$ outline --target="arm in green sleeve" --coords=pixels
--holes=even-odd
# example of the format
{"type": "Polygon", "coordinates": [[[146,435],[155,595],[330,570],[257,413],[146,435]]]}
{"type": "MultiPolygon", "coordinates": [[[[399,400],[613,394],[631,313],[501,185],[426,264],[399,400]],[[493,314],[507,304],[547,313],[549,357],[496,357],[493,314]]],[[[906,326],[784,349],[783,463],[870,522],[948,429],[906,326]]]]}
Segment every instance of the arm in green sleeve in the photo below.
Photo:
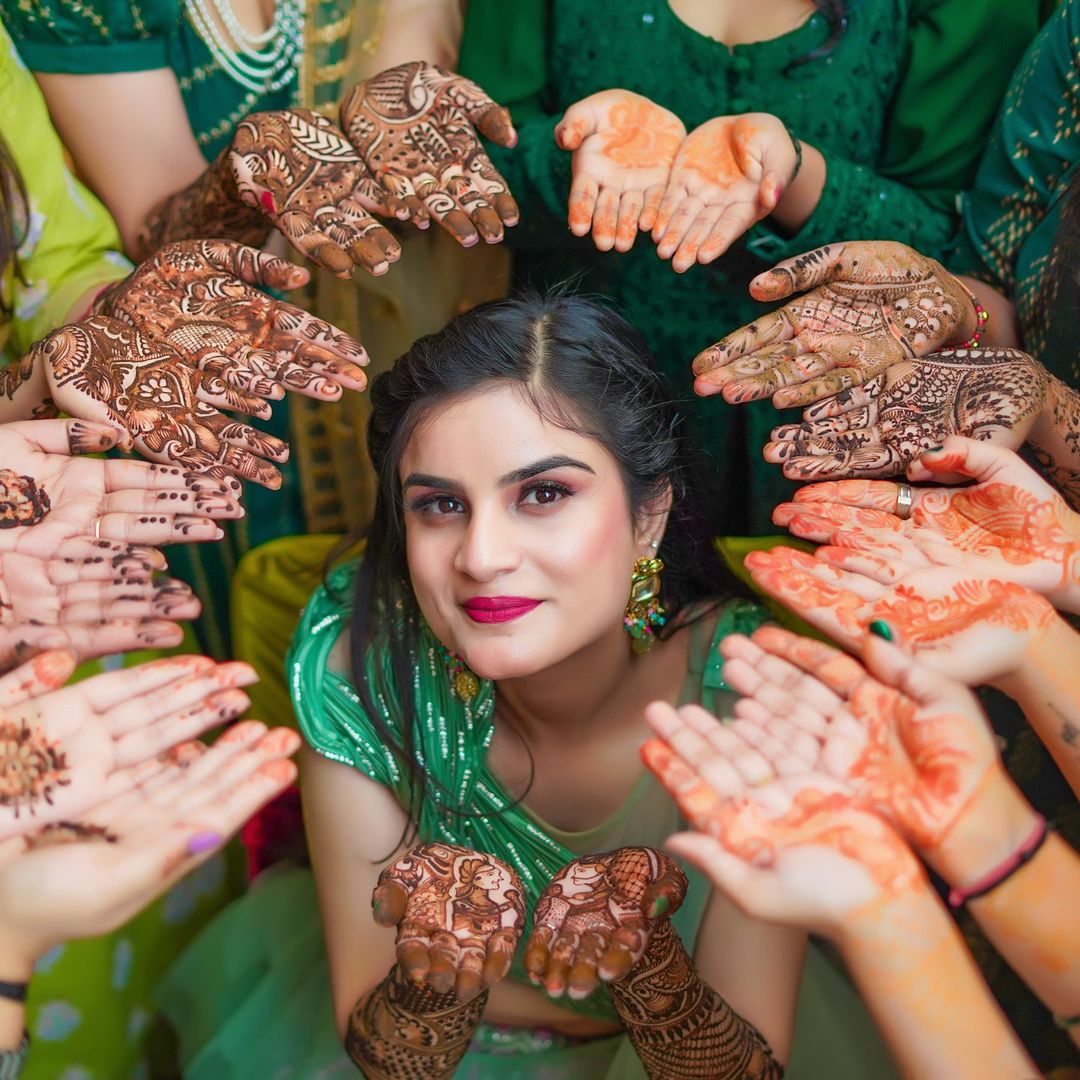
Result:
{"type": "Polygon", "coordinates": [[[1066,190],[1080,160],[1080,130],[1074,118],[1080,115],[1080,88],[1075,75],[1080,66],[1080,3],[1063,3],[1036,38],[1012,78],[1002,110],[988,142],[971,190],[961,198],[962,227],[955,251],[949,260],[950,269],[985,280],[1009,296],[1014,293],[1016,260],[1020,247],[1066,190]]]}

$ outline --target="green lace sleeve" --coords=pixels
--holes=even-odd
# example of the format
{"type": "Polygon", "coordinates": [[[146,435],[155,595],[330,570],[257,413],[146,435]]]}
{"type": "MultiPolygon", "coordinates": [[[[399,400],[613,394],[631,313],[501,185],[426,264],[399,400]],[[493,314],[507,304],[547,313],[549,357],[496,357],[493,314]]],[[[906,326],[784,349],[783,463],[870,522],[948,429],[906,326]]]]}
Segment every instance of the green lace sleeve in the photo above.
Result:
{"type": "Polygon", "coordinates": [[[29,203],[26,235],[19,252],[21,282],[7,267],[2,284],[14,313],[4,354],[6,358],[21,356],[33,342],[67,321],[79,300],[97,286],[106,285],[129,274],[132,265],[120,254],[120,241],[115,225],[103,206],[66,168],[61,142],[51,126],[46,105],[30,72],[23,65],[9,37],[0,25],[0,130],[24,179],[29,203]]]}
{"type": "Polygon", "coordinates": [[[179,0],[143,0],[139,4],[126,0],[0,0],[0,15],[27,65],[34,71],[70,74],[100,74],[158,69],[169,66],[167,56],[168,38],[175,33],[181,17],[179,0]]]}
{"type": "Polygon", "coordinates": [[[1015,289],[1018,251],[1066,188],[1080,161],[1080,4],[1076,2],[1063,4],[1047,23],[1016,70],[972,187],[961,199],[962,229],[949,265],[954,271],[980,277],[1011,296],[1015,289]]]}
{"type": "MultiPolygon", "coordinates": [[[[403,805],[408,805],[408,783],[395,753],[385,742],[370,717],[365,714],[359,696],[349,680],[329,667],[330,654],[342,631],[348,629],[352,608],[352,592],[357,563],[351,561],[333,571],[325,584],[313,594],[304,610],[287,659],[287,668],[290,690],[301,732],[314,750],[328,759],[355,767],[367,776],[392,790],[403,805]]],[[[383,720],[394,730],[395,702],[383,702],[383,720]]]]}

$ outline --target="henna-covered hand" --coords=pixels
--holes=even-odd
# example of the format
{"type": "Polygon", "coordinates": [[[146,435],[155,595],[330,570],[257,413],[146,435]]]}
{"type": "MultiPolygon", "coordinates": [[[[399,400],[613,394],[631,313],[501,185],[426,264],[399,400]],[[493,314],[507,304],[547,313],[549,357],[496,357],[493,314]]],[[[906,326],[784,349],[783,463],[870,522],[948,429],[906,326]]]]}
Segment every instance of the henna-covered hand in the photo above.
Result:
{"type": "Polygon", "coordinates": [[[1053,607],[1040,596],[1019,585],[993,577],[982,577],[966,568],[931,567],[897,571],[890,561],[869,555],[858,567],[850,564],[844,569],[787,547],[776,547],[767,552],[751,552],[745,563],[758,587],[849,649],[859,649],[871,623],[883,622],[929,667],[974,686],[1008,677],[1023,662],[1030,643],[1057,618],[1053,607]]]}
{"type": "MultiPolygon", "coordinates": [[[[14,944],[27,968],[48,949],[67,939],[100,935],[118,927],[215,852],[266,802],[295,780],[296,766],[286,759],[299,748],[300,737],[285,727],[268,732],[264,724],[251,721],[238,724],[208,748],[199,742],[178,744],[165,756],[149,764],[139,786],[104,799],[100,790],[93,806],[73,819],[58,821],[41,830],[0,844],[0,931],[6,947],[14,944]]],[[[178,727],[166,745],[182,737],[178,727]]]]}
{"type": "MultiPolygon", "coordinates": [[[[853,550],[822,549],[816,555],[841,567],[857,559],[856,550],[879,556],[879,529],[904,535],[929,564],[964,567],[1022,585],[1044,595],[1057,608],[1080,613],[1080,519],[1055,490],[1011,450],[954,436],[939,450],[925,452],[909,466],[908,477],[919,481],[958,476],[976,481],[967,487],[912,486],[913,503],[909,520],[895,517],[897,485],[889,481],[838,481],[810,485],[797,491],[792,502],[776,507],[773,520],[805,539],[853,550]]],[[[915,561],[910,550],[901,553],[905,562],[915,561]]]]}
{"type": "Polygon", "coordinates": [[[166,343],[201,374],[199,397],[206,403],[268,417],[271,411],[265,401],[280,398],[286,389],[324,400],[337,400],[343,389],[364,390],[368,357],[362,345],[344,332],[298,307],[269,297],[261,288],[292,289],[308,281],[308,272],[266,253],[226,240],[193,240],[167,245],[128,276],[104,292],[95,303],[95,313],[127,323],[149,339],[166,343]]]}
{"type": "MultiPolygon", "coordinates": [[[[790,727],[819,743],[817,759],[810,765],[845,783],[858,805],[882,814],[914,846],[924,851],[937,848],[969,806],[990,770],[1001,771],[993,734],[974,696],[964,687],[884,644],[868,643],[865,650],[874,675],[854,658],[826,644],[774,627],[763,627],[750,638],[732,634],[721,644],[726,682],[744,698],[736,705],[737,723],[760,754],[779,765],[789,754],[780,735],[790,727]]],[[[700,744],[677,731],[669,740],[683,758],[695,764],[700,744]]]]}
{"type": "Polygon", "coordinates": [[[918,454],[942,443],[949,435],[961,435],[1018,448],[1042,412],[1046,389],[1046,371],[1032,358],[1014,349],[958,350],[913,358],[890,366],[885,372],[865,384],[809,406],[803,413],[803,423],[778,426],[764,450],[765,460],[783,464],[784,476],[805,480],[896,475],[902,473],[918,454]]]}
{"type": "Polygon", "coordinates": [[[153,564],[128,545],[116,545],[117,551],[107,556],[93,541],[80,540],[62,546],[68,554],[44,556],[0,550],[0,671],[45,649],[71,649],[81,661],[117,652],[178,645],[184,635],[177,622],[197,617],[202,607],[188,585],[174,579],[154,579],[153,564]]]}
{"type": "Polygon", "coordinates": [[[556,998],[568,991],[570,998],[581,999],[592,993],[601,981],[610,982],[623,978],[640,961],[660,920],[675,912],[682,903],[687,885],[685,875],[669,857],[651,848],[630,847],[574,860],[562,869],[542,893],[533,915],[533,929],[525,950],[524,967],[531,980],[556,998]]]}
{"type": "Polygon", "coordinates": [[[595,93],[571,105],[554,130],[556,143],[563,149],[573,152],[568,218],[572,234],[583,237],[591,231],[595,246],[602,251],[629,251],[639,231],[652,229],[676,154],[686,134],[682,121],[674,114],[642,96],[626,90],[616,89],[595,93]]]}
{"type": "Polygon", "coordinates": [[[389,211],[424,228],[432,216],[460,243],[467,247],[482,238],[491,244],[502,240],[504,227],[516,224],[520,213],[505,183],[480,145],[477,131],[500,146],[513,147],[517,138],[508,113],[471,81],[421,60],[398,65],[357,84],[341,101],[341,126],[377,182],[386,190],[385,205],[389,211]]]}
{"type": "Polygon", "coordinates": [[[455,991],[459,1000],[468,1001],[506,975],[525,923],[524,891],[514,871],[497,858],[456,846],[436,843],[420,845],[382,871],[372,899],[374,918],[381,925],[397,928],[397,959],[404,978],[419,984],[426,982],[438,995],[455,991]]]}
{"type": "Polygon", "coordinates": [[[257,680],[253,668],[243,663],[218,664],[202,656],[172,657],[101,675],[63,687],[75,668],[74,654],[50,650],[0,678],[0,746],[4,762],[0,772],[0,841],[58,822],[74,820],[98,803],[133,789],[159,769],[158,756],[177,743],[237,717],[250,703],[240,688],[257,680]]]}
{"type": "Polygon", "coordinates": [[[881,241],[861,241],[830,245],[799,255],[752,279],[749,292],[757,301],[774,302],[802,292],[802,296],[734,331],[698,355],[693,362],[696,392],[705,396],[721,392],[728,403],[741,403],[770,397],[778,408],[807,405],[869,382],[894,364],[935,351],[951,341],[966,339],[974,329],[975,315],[969,294],[939,263],[902,244],[881,241]]]}
{"type": "Polygon", "coordinates": [[[242,517],[237,480],[185,473],[181,468],[128,460],[80,458],[71,454],[97,453],[114,447],[119,436],[115,427],[78,420],[45,420],[0,424],[0,460],[10,467],[8,501],[0,515],[14,527],[0,528],[0,550],[40,558],[113,563],[118,570],[133,557],[157,570],[166,568],[161,553],[145,547],[131,549],[127,545],[155,545],[215,540],[222,536],[217,520],[242,517]],[[37,524],[29,525],[29,519],[47,505],[47,513],[37,524]]]}
{"type": "Polygon", "coordinates": [[[134,448],[152,460],[218,478],[233,476],[276,489],[282,483],[279,471],[265,459],[285,461],[289,446],[280,440],[225,416],[205,400],[201,373],[165,342],[149,340],[132,327],[99,314],[77,324],[57,329],[32,347],[47,373],[52,397],[56,405],[71,415],[115,426],[122,434],[121,447],[134,448]]]}
{"type": "Polygon", "coordinates": [[[401,247],[389,231],[370,215],[374,212],[386,213],[386,192],[374,178],[343,132],[323,116],[306,109],[251,113],[237,127],[230,144],[215,166],[229,172],[229,178],[243,204],[263,212],[300,254],[346,279],[357,265],[378,276],[400,257],[401,247]]]}
{"type": "Polygon", "coordinates": [[[781,120],[767,113],[753,113],[718,117],[704,123],[685,138],[672,166],[670,177],[651,231],[660,258],[671,258],[674,271],[683,273],[696,263],[705,265],[719,257],[750,227],[773,211],[796,166],[796,146],[781,120]]]}

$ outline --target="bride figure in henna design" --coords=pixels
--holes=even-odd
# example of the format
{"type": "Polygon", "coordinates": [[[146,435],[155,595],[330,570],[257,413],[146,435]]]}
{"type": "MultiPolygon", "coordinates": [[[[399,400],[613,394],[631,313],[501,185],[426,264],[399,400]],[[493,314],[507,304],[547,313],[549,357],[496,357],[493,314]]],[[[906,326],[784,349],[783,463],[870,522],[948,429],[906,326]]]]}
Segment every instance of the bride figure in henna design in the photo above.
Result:
{"type": "Polygon", "coordinates": [[[272,255],[226,240],[191,240],[168,245],[140,265],[131,275],[107,289],[95,303],[95,313],[126,322],[148,338],[165,342],[201,372],[205,400],[266,418],[270,413],[265,401],[280,398],[286,389],[324,400],[336,400],[343,389],[364,390],[368,357],[362,345],[352,337],[302,309],[268,296],[261,288],[292,289],[307,282],[308,272],[272,255]]]}
{"type": "Polygon", "coordinates": [[[1028,355],[1013,349],[960,349],[921,356],[893,365],[870,382],[807,407],[801,423],[776,427],[763,452],[766,460],[783,464],[785,476],[798,480],[892,476],[903,472],[916,456],[956,434],[998,443],[1012,449],[1020,446],[1043,412],[1047,373],[1028,355]]]}
{"type": "Polygon", "coordinates": [[[686,134],[684,124],[675,114],[640,95],[619,88],[593,94],[570,106],[555,129],[555,141],[562,149],[572,151],[572,180],[568,205],[568,223],[574,236],[585,236],[591,231],[597,250],[629,251],[640,230],[652,228],[674,159],[686,134]]]}
{"type": "Polygon", "coordinates": [[[32,476],[20,475],[8,468],[0,468],[0,529],[34,525],[41,521],[48,512],[50,505],[48,496],[43,489],[39,487],[32,476]]]}
{"type": "Polygon", "coordinates": [[[696,392],[705,396],[721,392],[728,403],[741,403],[771,397],[777,408],[804,406],[863,384],[882,374],[889,366],[939,349],[950,341],[969,339],[976,325],[975,312],[966,290],[939,263],[904,245],[880,240],[829,245],[797,256],[754,278],[749,288],[753,298],[771,303],[801,292],[805,294],[734,331],[698,355],[693,362],[696,392]]]}
{"type": "Polygon", "coordinates": [[[219,478],[234,476],[273,488],[281,486],[280,473],[264,459],[286,460],[288,445],[243,423],[229,420],[206,400],[201,375],[167,344],[148,341],[138,331],[104,316],[94,316],[78,324],[60,328],[33,346],[32,351],[46,371],[53,401],[67,413],[116,425],[124,434],[122,448],[135,447],[148,458],[219,478]]]}
{"type": "Polygon", "coordinates": [[[460,243],[468,247],[481,238],[490,243],[501,242],[504,227],[516,224],[520,213],[503,180],[480,145],[476,130],[500,146],[514,146],[517,137],[507,110],[499,106],[472,81],[423,61],[401,64],[357,84],[341,101],[341,126],[377,181],[387,190],[386,207],[390,212],[424,227],[432,216],[460,243]]]}

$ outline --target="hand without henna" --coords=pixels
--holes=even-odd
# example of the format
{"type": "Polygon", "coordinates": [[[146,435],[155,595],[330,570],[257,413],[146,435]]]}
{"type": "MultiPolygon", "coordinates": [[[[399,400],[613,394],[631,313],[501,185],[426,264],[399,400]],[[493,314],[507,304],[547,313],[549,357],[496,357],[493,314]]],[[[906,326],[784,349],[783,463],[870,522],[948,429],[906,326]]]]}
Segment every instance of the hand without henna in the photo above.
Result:
{"type": "Polygon", "coordinates": [[[489,243],[502,241],[504,226],[515,225],[520,214],[505,182],[478,141],[477,131],[500,146],[514,146],[517,137],[508,113],[471,81],[421,60],[398,65],[357,84],[341,101],[341,126],[375,178],[388,193],[384,204],[391,213],[425,228],[431,216],[463,246],[470,246],[482,238],[489,243]]]}
{"type": "Polygon", "coordinates": [[[671,259],[674,271],[683,273],[696,263],[707,264],[719,257],[751,226],[772,212],[796,167],[796,148],[783,122],[767,113],[751,113],[742,115],[717,117],[703,124],[687,135],[678,152],[651,231],[660,258],[671,259]]]}
{"type": "Polygon", "coordinates": [[[574,860],[560,871],[541,895],[533,915],[533,929],[525,950],[524,968],[534,984],[541,985],[554,998],[567,992],[572,999],[586,998],[602,981],[611,982],[624,978],[644,954],[657,925],[680,908],[687,886],[686,876],[672,860],[662,852],[647,847],[630,847],[574,860]]]}
{"type": "Polygon", "coordinates": [[[698,355],[693,362],[696,392],[706,396],[721,392],[728,403],[741,403],[771,397],[777,408],[807,405],[861,385],[882,374],[888,366],[935,351],[961,336],[963,327],[975,317],[968,292],[937,262],[902,244],[882,241],[863,241],[828,245],[789,259],[753,279],[749,288],[755,299],[774,302],[801,292],[802,296],[734,331],[698,355]]]}
{"type": "Polygon", "coordinates": [[[568,214],[569,226],[575,237],[591,234],[598,250],[627,252],[633,245],[640,229],[651,229],[675,158],[685,134],[685,127],[674,113],[633,92],[617,89],[595,93],[571,105],[555,128],[555,142],[563,149],[573,152],[568,214]]]}
{"type": "Polygon", "coordinates": [[[0,844],[0,915],[6,940],[15,941],[23,958],[31,963],[50,948],[67,939],[98,936],[119,927],[217,851],[264,804],[294,782],[297,767],[286,759],[300,747],[299,734],[287,728],[270,730],[255,720],[236,725],[209,747],[196,741],[174,745],[183,737],[179,726],[162,743],[174,748],[146,764],[138,785],[105,797],[99,788],[91,805],[77,816],[0,844]]]}
{"type": "Polygon", "coordinates": [[[281,483],[280,472],[264,459],[282,461],[288,458],[288,445],[243,423],[230,420],[204,400],[201,374],[176,351],[162,342],[151,341],[126,324],[98,315],[79,323],[58,329],[32,347],[47,374],[51,395],[56,404],[69,414],[114,425],[122,432],[122,446],[135,448],[148,458],[218,478],[233,476],[277,489],[281,483]]]}
{"type": "Polygon", "coordinates": [[[272,255],[225,240],[189,240],[167,245],[100,296],[95,305],[96,313],[127,323],[149,339],[167,344],[201,374],[199,398],[210,404],[267,418],[271,413],[267,401],[279,399],[287,389],[323,400],[337,400],[343,389],[364,390],[367,378],[361,367],[369,362],[364,346],[343,331],[297,307],[268,296],[262,288],[292,289],[308,281],[308,272],[272,255]]]}
{"type": "Polygon", "coordinates": [[[374,919],[382,925],[397,928],[397,956],[402,975],[416,983],[427,983],[436,994],[454,991],[463,1003],[506,976],[525,922],[524,892],[515,871],[495,857],[453,845],[433,843],[419,845],[382,870],[372,897],[374,919]]]}
{"type": "Polygon", "coordinates": [[[949,435],[961,435],[1014,448],[1020,447],[1043,410],[1047,382],[1045,370],[1031,357],[1014,349],[959,349],[916,357],[892,365],[870,382],[809,406],[803,413],[803,423],[778,426],[764,449],[765,460],[783,464],[784,476],[804,480],[901,475],[918,454],[942,443],[949,435]]]}
{"type": "MultiPolygon", "coordinates": [[[[177,467],[127,460],[74,457],[70,455],[105,451],[116,444],[119,434],[116,426],[76,420],[41,420],[0,425],[0,459],[11,467],[0,479],[0,550],[42,558],[83,559],[99,562],[128,556],[127,544],[150,545],[215,540],[222,535],[216,521],[242,517],[239,482],[229,476],[221,479],[187,473],[177,467]]],[[[160,571],[166,565],[161,553],[141,545],[134,553],[160,571]]]]}

